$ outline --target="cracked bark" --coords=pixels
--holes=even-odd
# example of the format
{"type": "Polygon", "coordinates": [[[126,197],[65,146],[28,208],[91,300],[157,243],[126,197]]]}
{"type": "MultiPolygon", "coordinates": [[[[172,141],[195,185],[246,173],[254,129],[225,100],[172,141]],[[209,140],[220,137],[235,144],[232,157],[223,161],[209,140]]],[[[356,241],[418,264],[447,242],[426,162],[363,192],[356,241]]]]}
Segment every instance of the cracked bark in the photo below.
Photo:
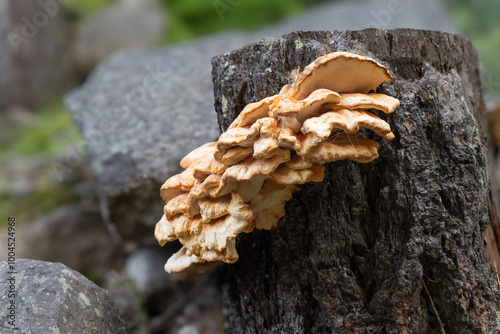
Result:
{"type": "Polygon", "coordinates": [[[402,104],[392,116],[379,115],[390,123],[396,138],[391,141],[381,140],[380,158],[368,164],[342,161],[327,164],[324,182],[305,185],[286,206],[287,214],[273,231],[257,231],[241,236],[237,246],[240,257],[237,263],[226,267],[224,290],[225,333],[440,333],[440,327],[423,286],[425,281],[447,333],[493,333],[500,329],[496,310],[500,305],[498,285],[494,270],[485,254],[485,230],[493,216],[490,181],[488,177],[486,123],[476,52],[470,42],[461,36],[437,32],[403,29],[385,31],[369,29],[355,32],[296,32],[277,38],[271,38],[213,58],[213,73],[217,112],[221,130],[225,130],[245,105],[277,93],[281,86],[292,81],[294,73],[322,55],[336,51],[347,51],[371,57],[387,66],[394,77],[394,83],[380,86],[378,91],[399,98],[402,104]]]}

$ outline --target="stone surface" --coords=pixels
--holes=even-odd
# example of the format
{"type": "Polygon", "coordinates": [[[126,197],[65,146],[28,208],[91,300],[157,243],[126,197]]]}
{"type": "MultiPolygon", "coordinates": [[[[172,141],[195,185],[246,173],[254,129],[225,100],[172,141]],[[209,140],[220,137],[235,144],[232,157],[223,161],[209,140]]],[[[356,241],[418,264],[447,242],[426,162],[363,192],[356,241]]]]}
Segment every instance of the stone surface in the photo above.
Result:
{"type": "Polygon", "coordinates": [[[378,159],[368,164],[340,161],[326,165],[324,182],[305,185],[286,206],[287,213],[273,231],[256,231],[241,236],[238,243],[239,261],[228,266],[224,289],[225,332],[239,333],[441,333],[438,314],[446,333],[496,333],[500,327],[497,309],[500,304],[498,280],[485,252],[485,229],[495,217],[487,162],[486,117],[481,87],[477,54],[471,43],[462,36],[430,31],[402,29],[392,30],[367,29],[362,31],[330,32],[297,32],[277,38],[270,38],[213,59],[216,108],[222,129],[226,128],[245,105],[277,93],[281,86],[290,82],[297,67],[301,69],[318,57],[333,51],[347,51],[371,57],[385,65],[394,76],[394,83],[381,85],[377,91],[399,98],[402,104],[392,115],[378,115],[388,121],[396,137],[392,142],[370,137],[381,142],[378,159]]]}
{"type": "Polygon", "coordinates": [[[11,276],[7,260],[0,260],[0,294],[1,298],[0,319],[0,331],[5,334],[24,333],[42,334],[49,333],[107,333],[111,334],[128,333],[125,323],[120,317],[109,292],[99,287],[77,272],[70,269],[59,263],[54,263],[23,259],[17,259],[15,263],[15,281],[7,281],[11,276]],[[9,322],[7,306],[11,300],[15,301],[15,314],[14,327],[9,322]],[[11,285],[15,285],[15,297],[10,300],[9,295],[11,285]]]}
{"type": "MultiPolygon", "coordinates": [[[[93,152],[92,165],[99,179],[104,215],[117,226],[118,231],[125,237],[139,240],[148,236],[153,244],[152,228],[161,215],[163,204],[158,194],[161,184],[169,177],[179,172],[178,162],[188,152],[206,142],[215,140],[219,133],[214,112],[213,87],[210,77],[210,58],[268,36],[276,36],[297,29],[341,29],[363,27],[374,14],[388,9],[387,1],[340,3],[325,4],[299,16],[290,18],[282,22],[253,33],[224,33],[152,51],[132,51],[115,54],[102,63],[93,73],[85,84],[67,96],[65,103],[76,124],[90,143],[93,152]]],[[[435,29],[453,30],[441,7],[430,0],[418,1],[402,0],[396,14],[391,14],[388,27],[402,25],[435,29]]]]}
{"type": "Polygon", "coordinates": [[[81,69],[90,69],[112,52],[124,49],[151,47],[160,39],[164,31],[165,19],[162,8],[157,4],[157,0],[149,1],[123,0],[119,2],[114,3],[103,9],[94,15],[87,18],[81,24],[76,36],[75,51],[75,60],[81,69]]]}

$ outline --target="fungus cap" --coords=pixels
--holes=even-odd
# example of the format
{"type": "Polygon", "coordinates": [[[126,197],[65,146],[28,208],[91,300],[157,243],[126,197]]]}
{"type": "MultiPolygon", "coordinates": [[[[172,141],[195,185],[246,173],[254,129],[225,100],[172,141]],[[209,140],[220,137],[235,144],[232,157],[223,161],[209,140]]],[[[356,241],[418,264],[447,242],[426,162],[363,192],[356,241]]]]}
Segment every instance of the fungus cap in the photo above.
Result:
{"type": "Polygon", "coordinates": [[[270,108],[274,101],[278,95],[268,97],[260,101],[253,103],[247,105],[240,113],[237,118],[233,121],[228,129],[236,128],[254,124],[257,120],[268,116],[270,108]]]}
{"type": "Polygon", "coordinates": [[[320,57],[307,66],[297,77],[291,88],[287,91],[286,95],[300,101],[316,89],[324,88],[339,93],[361,93],[366,94],[375,89],[382,83],[386,81],[392,82],[392,76],[386,68],[371,58],[345,52],[335,52],[324,56],[320,57]]]}
{"type": "Polygon", "coordinates": [[[368,94],[341,94],[341,101],[334,107],[338,108],[359,109],[375,109],[380,110],[387,114],[392,113],[400,104],[399,100],[387,95],[383,94],[373,93],[368,94]]]}
{"type": "Polygon", "coordinates": [[[185,171],[168,179],[161,188],[161,195],[165,202],[164,214],[155,227],[155,236],[160,245],[178,239],[184,246],[166,262],[165,271],[176,272],[191,268],[207,268],[206,264],[215,261],[234,263],[239,257],[235,247],[238,234],[251,232],[255,228],[268,230],[276,227],[279,219],[285,215],[285,204],[303,183],[320,182],[324,179],[325,164],[332,161],[348,159],[359,162],[368,162],[378,157],[378,142],[362,137],[358,132],[360,128],[366,128],[386,139],[393,139],[389,124],[365,109],[373,109],[388,113],[392,113],[399,104],[398,100],[383,94],[369,93],[384,81],[393,81],[387,69],[370,58],[343,52],[335,52],[319,58],[305,68],[296,78],[295,83],[283,86],[278,95],[272,96],[246,106],[225,133],[221,134],[217,142],[209,143],[194,150],[180,161],[185,171]]]}

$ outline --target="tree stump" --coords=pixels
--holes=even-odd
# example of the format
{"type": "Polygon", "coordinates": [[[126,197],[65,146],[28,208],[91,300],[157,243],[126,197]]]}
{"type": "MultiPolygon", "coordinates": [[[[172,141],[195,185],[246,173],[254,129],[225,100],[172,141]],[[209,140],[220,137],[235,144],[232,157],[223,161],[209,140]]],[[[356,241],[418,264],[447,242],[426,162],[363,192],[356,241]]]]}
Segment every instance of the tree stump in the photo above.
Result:
{"type": "Polygon", "coordinates": [[[293,81],[295,73],[320,56],[335,51],[345,51],[371,57],[386,66],[394,77],[393,83],[385,83],[378,88],[379,92],[399,98],[402,104],[393,115],[379,115],[390,123],[396,138],[391,141],[380,140],[379,159],[367,164],[340,161],[327,164],[324,182],[306,184],[286,206],[287,213],[273,231],[257,231],[241,236],[237,245],[240,258],[237,263],[227,266],[224,287],[225,333],[443,333],[494,333],[500,329],[500,299],[497,276],[485,253],[485,230],[493,216],[491,189],[487,163],[486,119],[479,74],[477,53],[469,41],[462,36],[430,31],[400,29],[389,31],[368,29],[363,31],[331,32],[295,32],[281,37],[266,39],[213,59],[213,76],[218,118],[221,130],[225,130],[246,104],[277,94],[282,86],[293,81]]]}

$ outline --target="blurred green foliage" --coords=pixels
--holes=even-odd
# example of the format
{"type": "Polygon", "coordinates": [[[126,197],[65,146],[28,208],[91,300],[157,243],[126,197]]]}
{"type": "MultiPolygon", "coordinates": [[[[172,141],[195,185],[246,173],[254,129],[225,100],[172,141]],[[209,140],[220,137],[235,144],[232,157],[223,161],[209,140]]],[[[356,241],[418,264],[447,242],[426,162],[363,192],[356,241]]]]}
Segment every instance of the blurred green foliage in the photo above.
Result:
{"type": "Polygon", "coordinates": [[[175,42],[188,39],[226,29],[236,29],[249,30],[258,28],[267,23],[271,23],[280,19],[287,15],[298,13],[302,11],[307,5],[312,3],[304,0],[273,0],[275,1],[264,0],[163,0],[163,4],[167,10],[169,23],[165,37],[165,42],[175,42]]]}
{"type": "Polygon", "coordinates": [[[75,128],[69,115],[65,111],[61,101],[57,101],[38,110],[25,121],[11,121],[10,136],[3,138],[0,142],[0,187],[0,216],[4,217],[11,216],[16,216],[19,220],[35,218],[40,214],[58,206],[63,203],[74,202],[78,200],[78,196],[74,194],[69,185],[57,181],[52,165],[57,155],[69,145],[75,144],[83,139],[75,128]],[[26,183],[30,184],[31,189],[21,190],[17,189],[19,185],[26,183]]]}
{"type": "Polygon", "coordinates": [[[488,76],[485,89],[487,93],[500,93],[500,64],[498,60],[498,55],[500,52],[500,0],[443,0],[450,11],[453,18],[461,31],[469,38],[479,51],[480,57],[488,76]]]}
{"type": "MultiPolygon", "coordinates": [[[[167,25],[162,44],[177,42],[227,29],[251,30],[276,21],[287,15],[299,13],[308,7],[327,0],[198,0],[159,0],[167,18],[167,25]]],[[[67,8],[73,21],[78,21],[82,18],[89,15],[118,0],[83,0],[79,1],[68,1],[67,8]]]]}
{"type": "Polygon", "coordinates": [[[34,155],[38,154],[49,155],[54,155],[62,151],[68,144],[77,142],[82,139],[78,131],[74,127],[71,118],[59,99],[54,103],[40,108],[30,121],[19,129],[16,134],[16,138],[8,148],[6,152],[1,152],[3,156],[15,153],[19,155],[34,155]]]}
{"type": "Polygon", "coordinates": [[[65,6],[69,12],[77,17],[83,17],[97,11],[106,5],[118,1],[116,0],[82,0],[78,1],[67,1],[65,6]]]}

